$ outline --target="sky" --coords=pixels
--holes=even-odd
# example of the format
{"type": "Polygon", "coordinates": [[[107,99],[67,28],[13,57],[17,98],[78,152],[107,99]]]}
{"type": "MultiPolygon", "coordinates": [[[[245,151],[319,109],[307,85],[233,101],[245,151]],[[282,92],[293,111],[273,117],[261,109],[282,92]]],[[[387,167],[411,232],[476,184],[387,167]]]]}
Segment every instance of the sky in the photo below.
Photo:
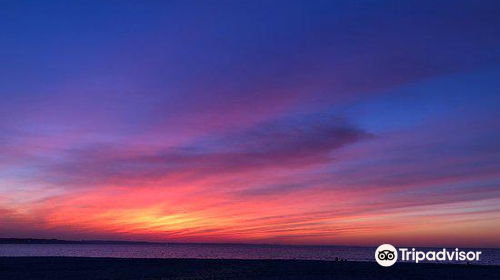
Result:
{"type": "Polygon", "coordinates": [[[5,1],[0,10],[0,237],[160,241],[167,242],[225,242],[281,244],[378,246],[383,243],[414,246],[500,247],[500,7],[500,1],[458,1],[316,1],[5,1]]]}

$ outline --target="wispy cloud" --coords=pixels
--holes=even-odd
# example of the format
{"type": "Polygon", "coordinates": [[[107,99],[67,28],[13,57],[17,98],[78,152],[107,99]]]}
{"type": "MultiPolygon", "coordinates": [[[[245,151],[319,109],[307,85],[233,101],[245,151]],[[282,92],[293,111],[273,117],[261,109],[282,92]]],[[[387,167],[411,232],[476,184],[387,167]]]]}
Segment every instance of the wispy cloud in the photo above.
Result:
{"type": "Polygon", "coordinates": [[[301,243],[374,244],[392,237],[397,242],[413,241],[417,244],[462,244],[470,246],[500,246],[497,236],[500,213],[498,178],[500,168],[498,110],[499,67],[498,1],[447,1],[437,8],[433,1],[355,3],[351,1],[289,1],[285,4],[257,2],[191,5],[176,1],[141,4],[102,4],[86,9],[72,3],[64,6],[8,4],[0,12],[0,24],[10,27],[0,49],[7,63],[0,63],[0,235],[81,238],[301,243]],[[477,238],[472,238],[472,227],[481,229],[477,238]]]}

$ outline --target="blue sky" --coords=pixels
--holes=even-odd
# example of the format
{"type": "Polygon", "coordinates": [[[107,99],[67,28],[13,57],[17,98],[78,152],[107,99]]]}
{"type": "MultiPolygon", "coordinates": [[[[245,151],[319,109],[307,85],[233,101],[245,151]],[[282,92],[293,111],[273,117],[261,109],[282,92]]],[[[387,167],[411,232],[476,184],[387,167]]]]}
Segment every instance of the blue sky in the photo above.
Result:
{"type": "Polygon", "coordinates": [[[9,237],[105,238],[110,239],[307,244],[344,244],[375,245],[390,238],[397,245],[500,246],[497,234],[500,215],[499,94],[500,54],[499,1],[385,1],[13,1],[2,4],[0,19],[0,236],[9,237]]]}

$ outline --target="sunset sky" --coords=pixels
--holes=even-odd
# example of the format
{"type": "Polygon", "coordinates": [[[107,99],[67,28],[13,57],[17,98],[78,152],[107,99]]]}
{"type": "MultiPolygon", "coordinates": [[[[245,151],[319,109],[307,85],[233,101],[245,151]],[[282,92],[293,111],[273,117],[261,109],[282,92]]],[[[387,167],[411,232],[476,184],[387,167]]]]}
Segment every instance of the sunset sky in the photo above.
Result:
{"type": "Polygon", "coordinates": [[[371,245],[500,247],[500,1],[319,1],[6,1],[0,7],[0,237],[161,241],[170,242],[226,242],[292,244],[371,245]]]}

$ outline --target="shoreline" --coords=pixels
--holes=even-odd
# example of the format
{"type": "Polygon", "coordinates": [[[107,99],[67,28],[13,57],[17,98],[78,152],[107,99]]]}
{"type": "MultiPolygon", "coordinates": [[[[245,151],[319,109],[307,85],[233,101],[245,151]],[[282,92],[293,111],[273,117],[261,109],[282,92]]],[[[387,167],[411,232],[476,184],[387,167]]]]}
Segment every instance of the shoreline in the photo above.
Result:
{"type": "MultiPolygon", "coordinates": [[[[63,259],[91,259],[114,260],[156,260],[183,261],[181,260],[194,261],[202,260],[211,261],[281,261],[314,262],[337,263],[376,263],[376,261],[364,260],[341,259],[337,260],[311,259],[307,259],[267,258],[257,258],[253,259],[249,258],[198,258],[194,257],[185,258],[181,257],[177,258],[147,257],[139,257],[135,258],[131,257],[105,257],[97,256],[98,257],[91,256],[59,256],[55,255],[41,256],[14,256],[0,255],[0,259],[18,258],[19,259],[23,258],[30,259],[46,258],[63,259]]],[[[500,267],[500,264],[486,264],[470,262],[469,263],[461,262],[463,263],[441,262],[431,262],[425,261],[417,263],[410,261],[399,261],[398,264],[407,265],[419,264],[430,265],[441,265],[464,266],[489,266],[500,267]]]]}
{"type": "Polygon", "coordinates": [[[274,279],[292,280],[307,279],[315,280],[338,279],[459,279],[498,279],[500,272],[500,266],[420,263],[397,263],[391,267],[386,268],[380,266],[375,262],[296,260],[253,260],[231,259],[186,259],[118,258],[62,257],[0,257],[0,280],[29,279],[38,279],[42,280],[55,279],[80,280],[109,279],[146,279],[150,280],[157,279],[226,279],[245,280],[256,279],[269,280],[274,279]]]}

